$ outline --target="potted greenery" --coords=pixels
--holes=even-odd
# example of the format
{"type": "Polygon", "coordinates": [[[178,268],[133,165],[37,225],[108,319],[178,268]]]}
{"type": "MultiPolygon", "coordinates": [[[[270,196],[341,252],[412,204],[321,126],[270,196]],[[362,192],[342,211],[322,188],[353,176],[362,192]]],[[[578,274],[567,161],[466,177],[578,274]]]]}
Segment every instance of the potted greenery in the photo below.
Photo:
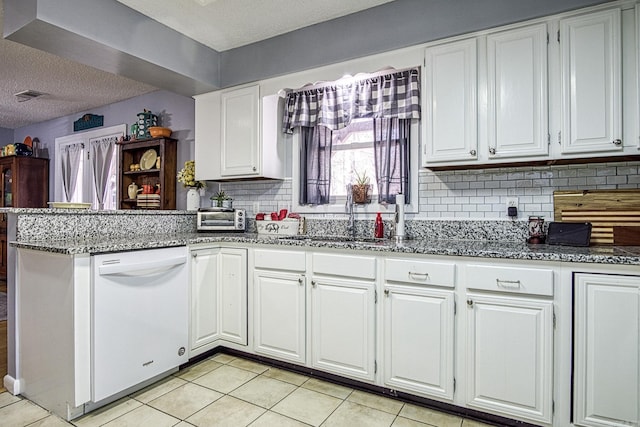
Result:
{"type": "Polygon", "coordinates": [[[370,202],[370,188],[371,190],[370,180],[365,170],[360,174],[358,171],[354,171],[356,176],[356,182],[352,186],[352,192],[353,202],[357,204],[365,204],[370,202]]]}
{"type": "Polygon", "coordinates": [[[232,198],[226,195],[226,193],[222,190],[221,189],[218,193],[210,197],[210,200],[212,200],[212,206],[218,207],[231,208],[232,206],[232,198]]]}

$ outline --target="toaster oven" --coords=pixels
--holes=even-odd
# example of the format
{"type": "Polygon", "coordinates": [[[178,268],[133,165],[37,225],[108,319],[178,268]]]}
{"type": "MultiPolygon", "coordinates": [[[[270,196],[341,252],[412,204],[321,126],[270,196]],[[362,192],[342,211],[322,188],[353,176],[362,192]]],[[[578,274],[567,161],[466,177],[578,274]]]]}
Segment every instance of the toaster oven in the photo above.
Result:
{"type": "Polygon", "coordinates": [[[221,208],[214,207],[200,208],[197,212],[197,231],[219,231],[234,232],[232,231],[244,232],[246,227],[246,213],[244,209],[221,208]]]}

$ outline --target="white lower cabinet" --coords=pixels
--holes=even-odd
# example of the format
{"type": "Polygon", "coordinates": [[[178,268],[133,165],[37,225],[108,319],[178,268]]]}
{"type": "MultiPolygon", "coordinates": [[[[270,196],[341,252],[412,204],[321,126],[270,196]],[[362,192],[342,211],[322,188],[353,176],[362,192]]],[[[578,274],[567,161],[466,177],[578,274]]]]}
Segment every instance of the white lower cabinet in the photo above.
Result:
{"type": "Polygon", "coordinates": [[[191,250],[191,318],[190,339],[191,353],[192,357],[212,348],[217,340],[221,340],[242,345],[247,345],[247,249],[237,248],[211,247],[191,250]]]}
{"type": "Polygon", "coordinates": [[[455,263],[434,263],[410,259],[386,259],[383,305],[383,376],[385,385],[389,387],[434,397],[452,400],[454,392],[454,345],[455,311],[454,303],[455,263]]]}
{"type": "Polygon", "coordinates": [[[306,364],[306,296],[305,253],[300,251],[295,252],[278,250],[256,249],[254,253],[254,263],[255,267],[253,279],[254,299],[254,319],[253,323],[254,345],[254,351],[259,354],[295,363],[306,364]]]}
{"type": "Polygon", "coordinates": [[[322,254],[313,254],[313,275],[311,281],[311,324],[312,346],[312,367],[325,371],[369,382],[374,380],[376,371],[375,350],[375,258],[366,256],[322,254]],[[347,277],[356,274],[361,277],[347,277]]]}
{"type": "Polygon", "coordinates": [[[640,276],[629,276],[579,273],[574,275],[574,328],[575,332],[574,349],[574,421],[577,426],[640,426],[640,397],[639,392],[640,374],[640,276]]]}
{"type": "Polygon", "coordinates": [[[453,364],[454,360],[454,292],[449,290],[422,289],[404,286],[386,285],[384,293],[384,384],[390,387],[446,399],[452,399],[454,390],[453,364]]]}
{"type": "Polygon", "coordinates": [[[467,266],[468,283],[467,302],[467,405],[474,408],[536,422],[551,423],[553,402],[553,300],[547,297],[553,294],[553,274],[552,270],[509,267],[478,266],[467,266]]]}

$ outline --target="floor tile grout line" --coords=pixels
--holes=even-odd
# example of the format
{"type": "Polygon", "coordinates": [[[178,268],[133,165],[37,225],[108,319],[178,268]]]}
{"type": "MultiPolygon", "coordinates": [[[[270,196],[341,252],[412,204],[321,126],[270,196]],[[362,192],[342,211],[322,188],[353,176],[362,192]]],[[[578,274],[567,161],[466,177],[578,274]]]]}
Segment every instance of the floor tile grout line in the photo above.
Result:
{"type": "MultiPolygon", "coordinates": [[[[288,397],[297,390],[302,389],[324,395],[333,398],[337,398],[340,402],[337,407],[322,420],[321,425],[327,421],[346,402],[387,413],[394,416],[392,423],[398,420],[398,418],[405,418],[431,426],[434,426],[429,422],[400,415],[408,403],[385,396],[373,395],[382,399],[387,399],[402,403],[397,412],[391,412],[381,409],[373,403],[367,404],[351,400],[356,392],[369,393],[365,390],[355,389],[331,382],[321,378],[312,377],[299,373],[251,360],[248,361],[258,366],[252,370],[249,366],[244,367],[231,365],[235,361],[246,359],[232,357],[223,363],[215,359],[215,355],[191,365],[196,366],[210,360],[215,361],[218,365],[196,377],[191,379],[185,379],[178,376],[180,371],[177,371],[168,376],[165,383],[173,379],[178,379],[182,383],[146,402],[139,400],[133,396],[138,393],[143,394],[143,390],[147,389],[150,391],[157,387],[156,383],[143,389],[134,392],[110,404],[123,401],[129,399],[137,403],[137,406],[118,416],[106,422],[108,423],[114,421],[144,406],[154,410],[178,420],[177,424],[183,421],[190,424],[187,419],[191,417],[225,396],[231,397],[255,406],[264,411],[254,420],[249,425],[269,412],[305,424],[303,420],[298,420],[287,415],[274,411],[273,408],[288,397]],[[182,418],[151,405],[152,402],[188,384],[191,384],[211,390],[221,394],[219,398],[186,417],[182,418]],[[231,394],[235,391],[260,377],[277,381],[293,386],[293,389],[267,408],[231,394]],[[194,382],[203,376],[220,369],[223,366],[227,366],[253,374],[251,378],[226,393],[211,388],[194,382]],[[321,391],[310,388],[304,387],[309,381],[314,380],[349,389],[349,393],[345,397],[341,397],[321,391]],[[267,375],[270,369],[276,369],[295,374],[300,376],[304,381],[300,384],[290,382],[277,378],[273,378],[267,375]],[[260,368],[260,373],[255,371],[260,368]]],[[[48,413],[43,417],[30,423],[32,424],[36,423],[50,416],[58,418],[68,425],[72,426],[77,424],[65,420],[41,407],[37,404],[22,396],[16,396],[19,400],[6,404],[0,408],[7,408],[23,400],[42,409],[48,413]]],[[[463,427],[466,418],[462,417],[458,417],[459,421],[458,427],[463,427]]]]}

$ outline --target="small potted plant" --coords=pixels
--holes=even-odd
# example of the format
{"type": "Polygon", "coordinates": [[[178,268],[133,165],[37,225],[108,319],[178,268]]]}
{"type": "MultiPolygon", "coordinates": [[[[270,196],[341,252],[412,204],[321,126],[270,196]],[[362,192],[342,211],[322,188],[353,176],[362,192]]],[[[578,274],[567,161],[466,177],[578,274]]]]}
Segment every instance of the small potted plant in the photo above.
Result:
{"type": "Polygon", "coordinates": [[[356,182],[352,186],[352,192],[353,202],[357,204],[365,204],[370,202],[370,188],[371,190],[370,180],[365,170],[361,173],[354,171],[356,176],[356,182]]]}
{"type": "Polygon", "coordinates": [[[212,201],[212,206],[216,207],[231,208],[232,206],[232,198],[226,195],[226,193],[222,190],[221,189],[218,193],[210,197],[212,201]]]}

